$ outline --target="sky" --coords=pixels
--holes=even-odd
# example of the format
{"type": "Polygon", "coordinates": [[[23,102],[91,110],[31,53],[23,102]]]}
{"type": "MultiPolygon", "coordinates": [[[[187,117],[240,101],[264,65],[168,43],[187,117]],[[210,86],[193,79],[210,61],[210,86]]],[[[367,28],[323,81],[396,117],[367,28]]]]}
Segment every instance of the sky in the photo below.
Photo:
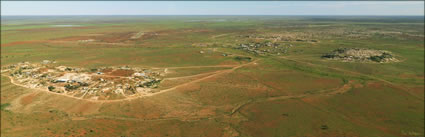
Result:
{"type": "Polygon", "coordinates": [[[424,1],[1,1],[1,15],[420,15],[424,16],[424,1]]]}

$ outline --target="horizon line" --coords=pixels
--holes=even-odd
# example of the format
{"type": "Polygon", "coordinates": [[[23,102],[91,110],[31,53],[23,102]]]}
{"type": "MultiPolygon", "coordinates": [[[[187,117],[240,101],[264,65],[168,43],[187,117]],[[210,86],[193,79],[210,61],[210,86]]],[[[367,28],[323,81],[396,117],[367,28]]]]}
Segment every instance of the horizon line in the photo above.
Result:
{"type": "Polygon", "coordinates": [[[380,14],[372,15],[351,14],[349,15],[336,15],[328,14],[330,15],[306,14],[302,15],[292,14],[282,14],[278,15],[268,14],[230,14],[219,14],[215,15],[211,14],[198,14],[200,15],[194,14],[143,14],[137,15],[129,14],[111,15],[104,14],[96,15],[79,15],[75,14],[77,15],[0,15],[1,16],[425,16],[425,15],[378,15],[380,14]]]}

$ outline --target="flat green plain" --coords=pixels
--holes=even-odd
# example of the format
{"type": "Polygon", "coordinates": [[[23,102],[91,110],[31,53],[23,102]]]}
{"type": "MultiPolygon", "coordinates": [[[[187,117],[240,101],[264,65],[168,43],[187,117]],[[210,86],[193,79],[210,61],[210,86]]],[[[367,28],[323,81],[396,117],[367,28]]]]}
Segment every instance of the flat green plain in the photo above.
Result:
{"type": "Polygon", "coordinates": [[[116,66],[131,66],[158,69],[168,69],[171,73],[163,78],[189,77],[180,81],[168,82],[164,87],[176,87],[175,89],[153,96],[140,98],[128,101],[100,103],[71,98],[14,85],[7,76],[1,76],[1,136],[8,136],[165,136],[224,136],[269,137],[273,136],[296,137],[397,137],[424,137],[424,23],[423,16],[413,17],[378,17],[356,16],[352,17],[302,16],[91,16],[58,16],[54,17],[2,17],[1,36],[1,67],[21,62],[39,63],[44,60],[54,60],[60,65],[89,68],[116,66]],[[320,56],[338,48],[364,48],[391,51],[399,61],[387,63],[359,62],[347,62],[324,59],[320,56]],[[278,36],[284,38],[273,42],[291,46],[287,52],[279,55],[257,55],[238,49],[240,44],[270,41],[274,39],[254,38],[248,36],[278,36]],[[236,56],[251,57],[250,61],[236,60],[236,56]],[[130,38],[139,32],[145,32],[140,38],[130,38]],[[88,39],[94,39],[94,42],[80,42],[88,39]],[[318,42],[310,42],[301,40],[315,40],[318,42]],[[63,27],[54,25],[72,25],[63,27]]]}

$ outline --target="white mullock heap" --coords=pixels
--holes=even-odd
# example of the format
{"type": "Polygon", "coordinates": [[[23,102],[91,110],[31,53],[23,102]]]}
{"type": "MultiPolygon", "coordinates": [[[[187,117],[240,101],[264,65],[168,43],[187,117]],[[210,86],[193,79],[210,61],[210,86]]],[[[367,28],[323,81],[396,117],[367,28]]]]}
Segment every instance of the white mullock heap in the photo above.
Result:
{"type": "Polygon", "coordinates": [[[157,77],[161,76],[161,73],[147,69],[138,68],[134,68],[126,66],[120,67],[105,67],[97,69],[87,69],[75,67],[59,66],[52,65],[52,61],[45,60],[40,63],[31,63],[27,62],[19,63],[2,67],[1,71],[3,75],[7,75],[14,79],[17,84],[30,88],[35,88],[45,90],[52,92],[76,95],[78,94],[89,95],[95,96],[115,94],[123,96],[131,96],[139,93],[146,94],[153,93],[161,80],[157,77]],[[131,75],[122,76],[112,75],[116,71],[120,71],[131,72],[131,75]],[[108,71],[104,70],[108,69],[108,71]]]}

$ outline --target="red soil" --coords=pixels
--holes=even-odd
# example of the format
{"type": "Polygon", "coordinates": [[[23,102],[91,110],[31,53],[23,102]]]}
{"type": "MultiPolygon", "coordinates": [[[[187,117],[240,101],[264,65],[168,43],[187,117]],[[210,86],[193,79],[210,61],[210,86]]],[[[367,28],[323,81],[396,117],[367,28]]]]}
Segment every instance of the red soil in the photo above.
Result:
{"type": "Polygon", "coordinates": [[[41,72],[45,72],[48,71],[48,68],[41,68],[37,71],[41,72]]]}
{"type": "Polygon", "coordinates": [[[55,39],[52,40],[67,41],[75,41],[82,40],[93,39],[93,37],[87,36],[70,36],[72,37],[67,37],[55,39]]]}
{"type": "Polygon", "coordinates": [[[378,82],[371,82],[367,83],[368,88],[369,87],[376,88],[382,88],[383,87],[382,83],[378,82]]]}
{"type": "Polygon", "coordinates": [[[27,105],[33,102],[34,98],[36,97],[37,93],[32,93],[34,94],[31,94],[21,98],[20,103],[25,106],[26,105],[27,105]]]}
{"type": "Polygon", "coordinates": [[[117,70],[116,70],[110,73],[110,75],[117,76],[130,76],[135,72],[132,70],[127,70],[119,69],[117,70]]]}
{"type": "Polygon", "coordinates": [[[19,41],[13,42],[2,44],[1,43],[1,47],[7,46],[11,46],[20,45],[27,44],[40,43],[47,42],[44,40],[33,40],[31,41],[19,41]]]}
{"type": "Polygon", "coordinates": [[[113,69],[109,68],[102,70],[103,73],[107,73],[112,72],[113,69]]]}
{"type": "Polygon", "coordinates": [[[131,37],[136,33],[138,32],[120,32],[118,33],[111,33],[100,36],[95,37],[95,39],[100,41],[102,42],[115,43],[124,42],[130,40],[131,37]]]}
{"type": "Polygon", "coordinates": [[[54,31],[62,31],[67,30],[82,29],[88,29],[93,27],[53,27],[51,28],[40,28],[24,29],[20,29],[15,31],[31,32],[39,32],[54,31]]]}

